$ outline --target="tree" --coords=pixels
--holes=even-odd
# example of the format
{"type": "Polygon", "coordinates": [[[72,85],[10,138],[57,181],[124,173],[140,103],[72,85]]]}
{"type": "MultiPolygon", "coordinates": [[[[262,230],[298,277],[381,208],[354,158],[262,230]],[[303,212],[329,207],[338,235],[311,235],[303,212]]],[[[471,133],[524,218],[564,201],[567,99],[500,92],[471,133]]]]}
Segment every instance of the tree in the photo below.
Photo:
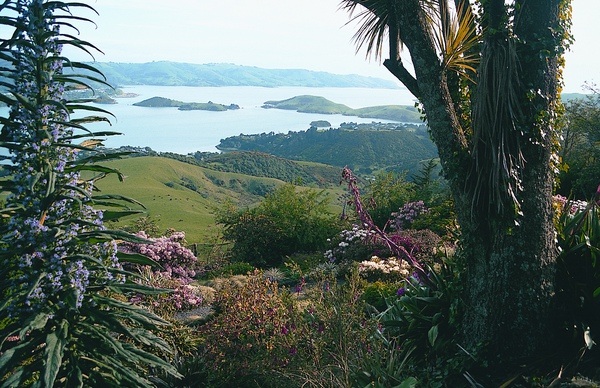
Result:
{"type": "Polygon", "coordinates": [[[487,342],[490,354],[499,357],[493,360],[507,366],[519,356],[532,357],[547,344],[557,251],[555,246],[551,199],[553,191],[557,117],[560,107],[558,97],[563,53],[569,42],[570,0],[478,0],[436,0],[344,0],[341,5],[351,12],[361,9],[356,17],[362,20],[356,36],[359,47],[366,45],[368,52],[380,56],[387,36],[390,57],[383,64],[419,100],[438,151],[444,175],[454,198],[456,212],[462,235],[462,247],[466,264],[463,298],[466,308],[462,323],[462,344],[471,347],[487,342]],[[409,71],[400,55],[405,48],[415,71],[409,71]]]}
{"type": "Polygon", "coordinates": [[[563,131],[560,154],[562,164],[561,168],[559,193],[581,199],[587,198],[590,192],[594,192],[598,184],[598,177],[600,173],[600,152],[597,145],[600,140],[600,98],[599,91],[589,84],[589,89],[592,93],[584,98],[567,101],[565,108],[565,127],[563,131]]]}

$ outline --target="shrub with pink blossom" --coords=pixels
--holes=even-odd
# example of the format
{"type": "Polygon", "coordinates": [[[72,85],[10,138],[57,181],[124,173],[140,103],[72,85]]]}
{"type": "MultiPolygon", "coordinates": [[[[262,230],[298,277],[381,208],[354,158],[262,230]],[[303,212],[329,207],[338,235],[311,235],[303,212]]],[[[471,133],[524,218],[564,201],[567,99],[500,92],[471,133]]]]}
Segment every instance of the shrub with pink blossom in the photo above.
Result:
{"type": "Polygon", "coordinates": [[[178,278],[187,283],[196,276],[197,262],[197,258],[191,250],[182,245],[185,243],[185,232],[175,232],[168,236],[164,236],[157,238],[149,238],[143,230],[136,234],[143,238],[155,242],[152,244],[146,244],[124,243],[120,245],[120,251],[128,253],[136,253],[144,255],[152,259],[163,267],[162,275],[169,278],[174,277],[178,278]]]}
{"type": "Polygon", "coordinates": [[[413,202],[409,202],[403,205],[398,211],[391,214],[392,215],[390,226],[394,229],[399,230],[403,230],[411,227],[411,226],[421,215],[426,214],[431,210],[427,207],[422,200],[413,202]]]}
{"type": "Polygon", "coordinates": [[[152,244],[121,243],[120,251],[127,253],[135,253],[144,255],[161,265],[162,269],[152,269],[147,266],[137,266],[136,268],[141,274],[140,283],[160,289],[170,290],[169,293],[154,295],[137,295],[130,299],[131,302],[142,304],[161,316],[170,316],[176,312],[188,310],[199,306],[202,302],[202,294],[190,284],[196,275],[197,259],[191,250],[182,245],[185,241],[185,232],[175,232],[169,235],[156,238],[148,238],[144,231],[140,231],[137,235],[153,242],[152,244]]]}

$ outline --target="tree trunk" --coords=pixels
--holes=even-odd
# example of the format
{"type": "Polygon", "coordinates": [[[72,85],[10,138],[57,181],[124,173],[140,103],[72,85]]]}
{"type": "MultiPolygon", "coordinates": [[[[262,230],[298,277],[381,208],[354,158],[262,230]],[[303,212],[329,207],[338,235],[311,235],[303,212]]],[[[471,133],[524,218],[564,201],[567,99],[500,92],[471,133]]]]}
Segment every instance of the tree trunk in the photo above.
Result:
{"type": "MultiPolygon", "coordinates": [[[[550,302],[553,294],[554,266],[556,255],[551,201],[553,178],[550,161],[554,130],[552,117],[543,117],[545,112],[553,112],[557,97],[558,65],[556,47],[561,46],[563,40],[549,34],[559,26],[559,0],[539,0],[517,1],[521,6],[519,23],[514,29],[522,43],[517,48],[521,62],[517,84],[522,111],[519,115],[515,135],[519,137],[524,164],[519,170],[521,190],[516,193],[522,216],[511,208],[501,212],[474,211],[473,192],[467,185],[469,172],[475,162],[472,151],[472,131],[461,128],[444,72],[441,66],[419,0],[395,0],[395,9],[401,40],[409,50],[415,71],[414,80],[406,75],[400,61],[387,60],[385,66],[414,92],[424,107],[432,137],[438,148],[444,174],[448,181],[455,201],[456,211],[461,230],[467,267],[464,279],[464,300],[466,309],[463,324],[462,346],[471,347],[486,343],[490,352],[489,360],[496,356],[501,363],[506,364],[519,358],[533,356],[548,343],[550,302]],[[545,49],[551,53],[546,57],[539,54],[545,49]]],[[[492,171],[479,171],[481,175],[492,171]]]]}

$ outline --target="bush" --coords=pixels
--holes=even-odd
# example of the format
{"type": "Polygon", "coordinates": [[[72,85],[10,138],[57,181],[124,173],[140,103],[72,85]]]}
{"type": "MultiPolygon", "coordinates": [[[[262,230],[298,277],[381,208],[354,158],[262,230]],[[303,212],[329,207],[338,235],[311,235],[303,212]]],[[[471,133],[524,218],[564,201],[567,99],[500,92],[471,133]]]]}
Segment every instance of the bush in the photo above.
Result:
{"type": "Polygon", "coordinates": [[[216,221],[224,226],[223,238],[234,243],[230,252],[233,260],[247,262],[259,268],[277,267],[282,263],[283,258],[297,252],[313,252],[325,247],[327,237],[339,230],[339,220],[328,211],[328,197],[322,198],[322,193],[311,189],[303,190],[298,190],[295,185],[287,184],[268,195],[256,208],[240,211],[227,205],[217,212],[216,221]]]}
{"type": "Polygon", "coordinates": [[[338,286],[334,279],[323,277],[311,286],[293,293],[279,288],[277,284],[265,278],[261,272],[255,272],[243,287],[221,288],[215,304],[217,313],[214,319],[198,329],[202,339],[201,353],[206,364],[206,386],[223,387],[235,386],[288,387],[313,386],[350,386],[353,373],[367,349],[375,350],[376,344],[371,342],[371,336],[376,327],[375,322],[365,317],[363,303],[360,297],[363,285],[356,274],[343,286],[338,286]]]}
{"type": "Polygon", "coordinates": [[[375,308],[379,312],[383,312],[387,307],[387,300],[396,296],[397,296],[398,290],[402,288],[401,282],[389,282],[377,281],[366,286],[363,296],[363,298],[367,304],[375,308]]]}
{"type": "Polygon", "coordinates": [[[246,275],[254,271],[256,267],[254,267],[248,263],[242,262],[234,263],[225,266],[211,273],[212,277],[232,276],[239,275],[246,275]]]}

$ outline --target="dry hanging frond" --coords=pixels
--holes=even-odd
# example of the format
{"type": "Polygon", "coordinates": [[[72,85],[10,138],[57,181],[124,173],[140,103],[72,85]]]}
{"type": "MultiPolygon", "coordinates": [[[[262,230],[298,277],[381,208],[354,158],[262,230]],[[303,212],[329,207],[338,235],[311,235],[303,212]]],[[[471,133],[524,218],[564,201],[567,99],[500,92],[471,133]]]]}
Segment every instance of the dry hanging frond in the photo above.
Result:
{"type": "Polygon", "coordinates": [[[520,112],[518,101],[519,79],[519,63],[514,42],[509,37],[485,42],[482,52],[482,62],[478,70],[478,85],[473,107],[473,141],[472,152],[473,164],[468,183],[472,192],[473,208],[486,212],[494,211],[498,214],[503,213],[509,206],[518,212],[519,206],[517,192],[521,190],[520,175],[525,162],[522,154],[517,123],[520,112]]]}

